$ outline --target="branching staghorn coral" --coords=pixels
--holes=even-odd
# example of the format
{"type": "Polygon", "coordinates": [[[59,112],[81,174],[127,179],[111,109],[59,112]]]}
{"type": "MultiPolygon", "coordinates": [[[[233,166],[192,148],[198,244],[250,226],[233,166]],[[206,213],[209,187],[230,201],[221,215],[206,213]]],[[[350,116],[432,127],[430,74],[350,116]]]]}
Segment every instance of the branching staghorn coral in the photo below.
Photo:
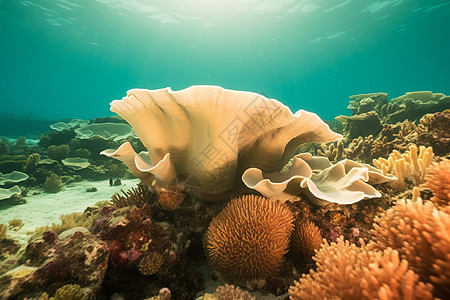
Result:
{"type": "Polygon", "coordinates": [[[438,297],[444,297],[450,295],[450,215],[440,210],[430,201],[423,201],[418,197],[416,201],[406,200],[400,200],[391,208],[375,219],[374,228],[372,232],[374,236],[374,242],[369,245],[371,249],[376,250],[385,249],[389,247],[398,251],[402,259],[406,259],[409,263],[410,269],[419,275],[421,281],[433,284],[434,288],[434,295],[438,297]]]}
{"type": "Polygon", "coordinates": [[[402,154],[395,150],[391,153],[388,159],[381,158],[373,160],[373,164],[381,170],[384,175],[390,173],[396,176],[397,180],[393,181],[393,186],[401,191],[405,191],[407,188],[407,180],[411,182],[415,185],[417,185],[424,182],[427,171],[427,167],[432,164],[434,155],[432,147],[425,148],[423,145],[418,148],[415,144],[409,145],[409,150],[402,154]]]}
{"type": "Polygon", "coordinates": [[[361,249],[340,237],[337,242],[329,244],[325,241],[314,258],[317,264],[317,271],[310,270],[310,274],[304,274],[298,283],[296,280],[289,290],[290,300],[320,299],[432,299],[431,286],[420,282],[418,275],[408,268],[408,261],[400,259],[399,254],[396,250],[388,248],[383,251],[369,251],[368,247],[362,242],[361,249]]]}

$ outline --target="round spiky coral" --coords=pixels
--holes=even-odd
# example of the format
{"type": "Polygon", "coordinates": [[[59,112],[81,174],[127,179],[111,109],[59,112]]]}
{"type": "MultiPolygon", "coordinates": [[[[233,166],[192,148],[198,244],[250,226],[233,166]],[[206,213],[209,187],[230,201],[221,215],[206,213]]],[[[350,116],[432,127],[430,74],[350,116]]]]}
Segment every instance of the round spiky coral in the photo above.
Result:
{"type": "Polygon", "coordinates": [[[293,229],[293,216],[290,210],[282,203],[258,196],[248,195],[231,200],[228,204],[212,221],[205,235],[205,251],[213,267],[226,280],[236,283],[242,283],[249,280],[262,278],[276,274],[281,268],[283,261],[283,257],[287,250],[289,243],[289,237],[293,229]]]}
{"type": "Polygon", "coordinates": [[[428,174],[426,177],[426,181],[425,186],[429,188],[433,191],[433,197],[430,199],[439,206],[446,206],[450,204],[450,160],[444,158],[441,162],[432,164],[434,165],[428,169],[428,174]]]}
{"type": "Polygon", "coordinates": [[[304,263],[312,260],[315,250],[319,248],[322,241],[322,237],[320,233],[320,230],[315,224],[308,220],[303,220],[296,223],[294,231],[292,235],[291,242],[291,249],[295,262],[300,262],[304,263]]]}

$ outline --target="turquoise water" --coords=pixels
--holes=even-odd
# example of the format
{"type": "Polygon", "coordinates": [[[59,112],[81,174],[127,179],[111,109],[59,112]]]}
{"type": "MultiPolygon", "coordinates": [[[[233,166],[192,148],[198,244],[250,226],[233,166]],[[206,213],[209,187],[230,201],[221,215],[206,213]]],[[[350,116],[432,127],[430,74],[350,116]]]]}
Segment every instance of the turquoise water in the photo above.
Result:
{"type": "Polygon", "coordinates": [[[128,0],[0,0],[0,82],[1,98],[0,113],[32,114],[44,118],[92,118],[110,115],[109,102],[124,96],[127,90],[135,87],[153,89],[170,86],[174,89],[181,89],[196,84],[213,84],[232,89],[254,91],[279,100],[288,105],[295,111],[301,108],[318,113],[321,117],[330,119],[339,114],[349,114],[347,97],[354,94],[387,91],[392,99],[409,91],[428,90],[450,94],[450,38],[450,1],[426,0],[393,0],[379,1],[345,0],[290,0],[272,1],[176,0],[172,1],[128,0]]]}

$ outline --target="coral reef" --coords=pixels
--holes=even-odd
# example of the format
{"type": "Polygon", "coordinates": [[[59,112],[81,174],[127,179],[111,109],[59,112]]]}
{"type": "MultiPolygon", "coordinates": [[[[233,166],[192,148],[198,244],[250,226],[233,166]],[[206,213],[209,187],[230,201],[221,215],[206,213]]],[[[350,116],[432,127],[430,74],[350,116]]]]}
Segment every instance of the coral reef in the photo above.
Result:
{"type": "Polygon", "coordinates": [[[380,251],[370,251],[364,243],[359,247],[346,241],[342,237],[335,243],[324,242],[314,258],[317,264],[317,271],[310,270],[310,274],[304,274],[300,280],[295,282],[289,289],[290,300],[308,299],[432,299],[431,286],[420,281],[418,275],[408,268],[408,262],[400,258],[398,252],[390,248],[380,251]]]}
{"type": "Polygon", "coordinates": [[[248,195],[233,199],[226,206],[212,221],[205,235],[205,252],[213,268],[224,278],[229,282],[241,284],[248,281],[274,275],[279,271],[284,260],[283,258],[288,249],[290,235],[293,229],[293,215],[285,205],[279,202],[252,195],[248,195]]]}
{"type": "Polygon", "coordinates": [[[444,158],[439,162],[434,163],[428,170],[428,173],[425,178],[425,182],[424,186],[432,190],[433,194],[432,201],[439,206],[450,206],[450,160],[445,158],[444,158]]]}
{"type": "MultiPolygon", "coordinates": [[[[28,244],[21,260],[32,269],[19,276],[13,274],[15,273],[7,272],[1,279],[2,296],[6,299],[20,299],[38,297],[42,294],[43,287],[47,293],[51,294],[56,293],[58,289],[67,284],[76,284],[81,286],[86,294],[86,298],[93,299],[98,292],[106,271],[108,260],[108,248],[106,243],[100,240],[95,236],[89,233],[87,229],[82,227],[69,230],[62,233],[58,236],[55,234],[45,235],[32,241],[28,244]]],[[[68,287],[59,291],[63,294],[73,289],[68,287]]]]}
{"type": "Polygon", "coordinates": [[[419,275],[421,281],[434,284],[434,295],[438,297],[444,297],[450,295],[450,215],[443,211],[439,211],[431,201],[423,201],[420,197],[416,201],[406,200],[400,200],[390,209],[385,212],[375,219],[373,234],[375,243],[371,244],[372,249],[384,249],[389,247],[398,251],[401,258],[407,260],[411,269],[419,275]]]}

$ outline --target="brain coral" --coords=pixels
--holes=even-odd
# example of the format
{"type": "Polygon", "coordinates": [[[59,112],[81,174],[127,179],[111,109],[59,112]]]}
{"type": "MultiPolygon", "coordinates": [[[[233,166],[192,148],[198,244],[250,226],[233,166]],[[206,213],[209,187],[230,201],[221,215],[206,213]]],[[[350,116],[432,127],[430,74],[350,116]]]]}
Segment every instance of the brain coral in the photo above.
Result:
{"type": "Polygon", "coordinates": [[[226,280],[235,283],[242,283],[253,279],[257,279],[276,274],[280,269],[284,260],[283,257],[289,247],[289,238],[293,228],[293,214],[283,203],[252,195],[247,195],[231,200],[228,204],[212,221],[205,235],[205,252],[214,269],[226,280]]]}

